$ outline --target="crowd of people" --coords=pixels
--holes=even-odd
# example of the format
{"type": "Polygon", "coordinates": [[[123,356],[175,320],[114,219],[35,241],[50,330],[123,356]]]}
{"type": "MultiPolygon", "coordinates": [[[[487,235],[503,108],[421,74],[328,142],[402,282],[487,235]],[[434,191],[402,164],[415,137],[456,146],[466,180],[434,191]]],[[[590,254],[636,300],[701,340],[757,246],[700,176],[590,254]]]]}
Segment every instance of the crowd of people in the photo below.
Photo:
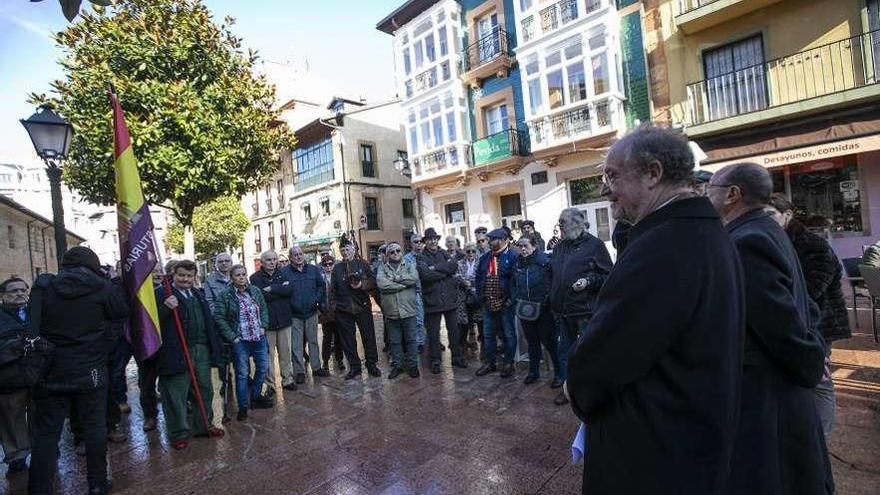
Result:
{"type": "MultiPolygon", "coordinates": [[[[277,395],[339,372],[347,380],[382,378],[374,315],[382,320],[387,379],[418,378],[423,370],[440,375],[445,351],[457,373],[469,368],[479,377],[514,378],[520,334],[529,353],[525,385],[539,383],[545,355],[557,406],[568,403],[587,428],[583,493],[821,494],[834,492],[826,443],[833,426],[834,394],[829,367],[830,343],[851,336],[840,286],[840,264],[827,242],[797,222],[794,205],[774,191],[765,168],[752,164],[731,165],[713,174],[693,174],[693,157],[686,143],[670,131],[645,126],[620,139],[607,154],[602,191],[617,222],[613,237],[618,259],[615,265],[603,241],[590,234],[582,211],[571,207],[560,212],[557,232],[547,242],[527,220],[516,237],[508,227],[476,229],[473,242],[444,239],[432,227],[412,236],[408,253],[400,242],[387,242],[372,263],[362,258],[355,244],[342,241],[339,260],[327,252],[313,265],[297,245],[282,259],[272,250],[261,253],[259,270],[251,274],[224,252],[215,258],[215,269],[197,288],[197,265],[191,260],[172,261],[154,272],[162,345],[155,357],[137,362],[144,432],[156,429],[159,402],[173,449],[185,449],[193,437],[222,437],[233,394],[237,420],[247,421],[249,410],[275,407],[277,395]]],[[[126,368],[133,355],[123,331],[128,312],[120,284],[87,247],[74,247],[65,254],[59,274],[40,276],[31,291],[23,279],[9,279],[1,284],[0,336],[35,333],[55,345],[54,358],[43,383],[31,389],[0,390],[0,436],[10,477],[30,468],[30,493],[51,493],[59,438],[66,416],[87,457],[89,493],[109,492],[105,443],[126,441],[119,423],[128,406],[126,368]]]]}

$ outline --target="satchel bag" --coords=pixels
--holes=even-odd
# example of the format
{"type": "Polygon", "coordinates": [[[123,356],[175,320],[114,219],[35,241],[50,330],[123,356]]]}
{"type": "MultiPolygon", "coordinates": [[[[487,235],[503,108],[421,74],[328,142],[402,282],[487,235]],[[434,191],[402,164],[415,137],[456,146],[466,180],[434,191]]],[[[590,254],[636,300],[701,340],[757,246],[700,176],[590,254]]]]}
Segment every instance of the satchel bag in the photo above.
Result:
{"type": "MultiPolygon", "coordinates": [[[[532,301],[527,299],[517,299],[515,312],[517,317],[524,321],[535,321],[541,317],[542,303],[532,301]]],[[[529,274],[528,267],[526,270],[526,280],[527,296],[530,300],[529,274]]]]}

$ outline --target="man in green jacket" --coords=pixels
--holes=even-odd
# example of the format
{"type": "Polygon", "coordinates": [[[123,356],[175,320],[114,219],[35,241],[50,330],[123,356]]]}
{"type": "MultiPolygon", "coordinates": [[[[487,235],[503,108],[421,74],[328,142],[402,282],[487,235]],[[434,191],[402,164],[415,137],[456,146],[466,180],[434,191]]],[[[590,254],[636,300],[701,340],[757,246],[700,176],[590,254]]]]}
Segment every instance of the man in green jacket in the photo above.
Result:
{"type": "Polygon", "coordinates": [[[273,406],[272,401],[262,396],[261,392],[268,368],[268,346],[265,332],[269,324],[269,317],[267,305],[261,291],[249,283],[246,267],[237,264],[231,271],[232,284],[220,294],[215,302],[214,317],[221,339],[233,345],[233,358],[236,380],[236,394],[238,405],[237,420],[242,421],[246,420],[249,406],[256,408],[269,408],[273,406]],[[255,371],[250,388],[248,384],[249,361],[252,357],[254,363],[255,371]]]}
{"type": "Polygon", "coordinates": [[[381,305],[384,315],[391,348],[391,362],[392,368],[388,378],[393,380],[403,372],[402,340],[405,340],[407,354],[406,365],[409,369],[409,375],[413,378],[419,377],[416,335],[416,315],[419,309],[416,290],[420,278],[415,264],[403,260],[402,247],[393,241],[386,246],[387,261],[378,267],[377,286],[381,293],[381,305]]]}

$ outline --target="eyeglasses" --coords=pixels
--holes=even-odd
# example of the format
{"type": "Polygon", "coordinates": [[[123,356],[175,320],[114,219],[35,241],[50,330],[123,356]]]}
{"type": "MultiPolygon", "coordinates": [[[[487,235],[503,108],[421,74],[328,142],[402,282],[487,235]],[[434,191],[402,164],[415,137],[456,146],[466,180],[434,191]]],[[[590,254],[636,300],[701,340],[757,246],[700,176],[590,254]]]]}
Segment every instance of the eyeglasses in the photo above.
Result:
{"type": "Polygon", "coordinates": [[[332,267],[333,265],[334,264],[329,262],[327,263],[323,263],[322,266],[327,267],[332,267]]]}
{"type": "Polygon", "coordinates": [[[470,250],[465,250],[466,253],[476,253],[476,250],[472,250],[468,249],[470,250]]]}
{"type": "Polygon", "coordinates": [[[419,239],[421,240],[413,240],[412,243],[417,244],[422,244],[426,241],[419,239]]]}
{"type": "Polygon", "coordinates": [[[387,254],[397,254],[401,253],[401,250],[397,249],[393,250],[391,250],[387,251],[387,254]]]}

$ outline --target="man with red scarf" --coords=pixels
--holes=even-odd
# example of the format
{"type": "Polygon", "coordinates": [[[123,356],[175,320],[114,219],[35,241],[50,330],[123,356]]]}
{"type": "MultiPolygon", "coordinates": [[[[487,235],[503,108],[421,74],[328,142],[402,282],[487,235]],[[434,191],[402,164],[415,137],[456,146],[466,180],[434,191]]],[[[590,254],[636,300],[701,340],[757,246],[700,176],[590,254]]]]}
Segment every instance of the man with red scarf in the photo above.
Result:
{"type": "Polygon", "coordinates": [[[499,370],[496,364],[496,336],[502,331],[504,338],[504,353],[503,362],[500,369],[502,378],[512,377],[514,373],[513,363],[517,345],[513,304],[510,298],[510,286],[515,264],[518,256],[509,246],[509,236],[506,230],[499,228],[488,233],[490,251],[482,255],[479,261],[475,281],[478,300],[482,301],[484,326],[483,333],[486,362],[476,373],[477,376],[482,376],[499,370]]]}

